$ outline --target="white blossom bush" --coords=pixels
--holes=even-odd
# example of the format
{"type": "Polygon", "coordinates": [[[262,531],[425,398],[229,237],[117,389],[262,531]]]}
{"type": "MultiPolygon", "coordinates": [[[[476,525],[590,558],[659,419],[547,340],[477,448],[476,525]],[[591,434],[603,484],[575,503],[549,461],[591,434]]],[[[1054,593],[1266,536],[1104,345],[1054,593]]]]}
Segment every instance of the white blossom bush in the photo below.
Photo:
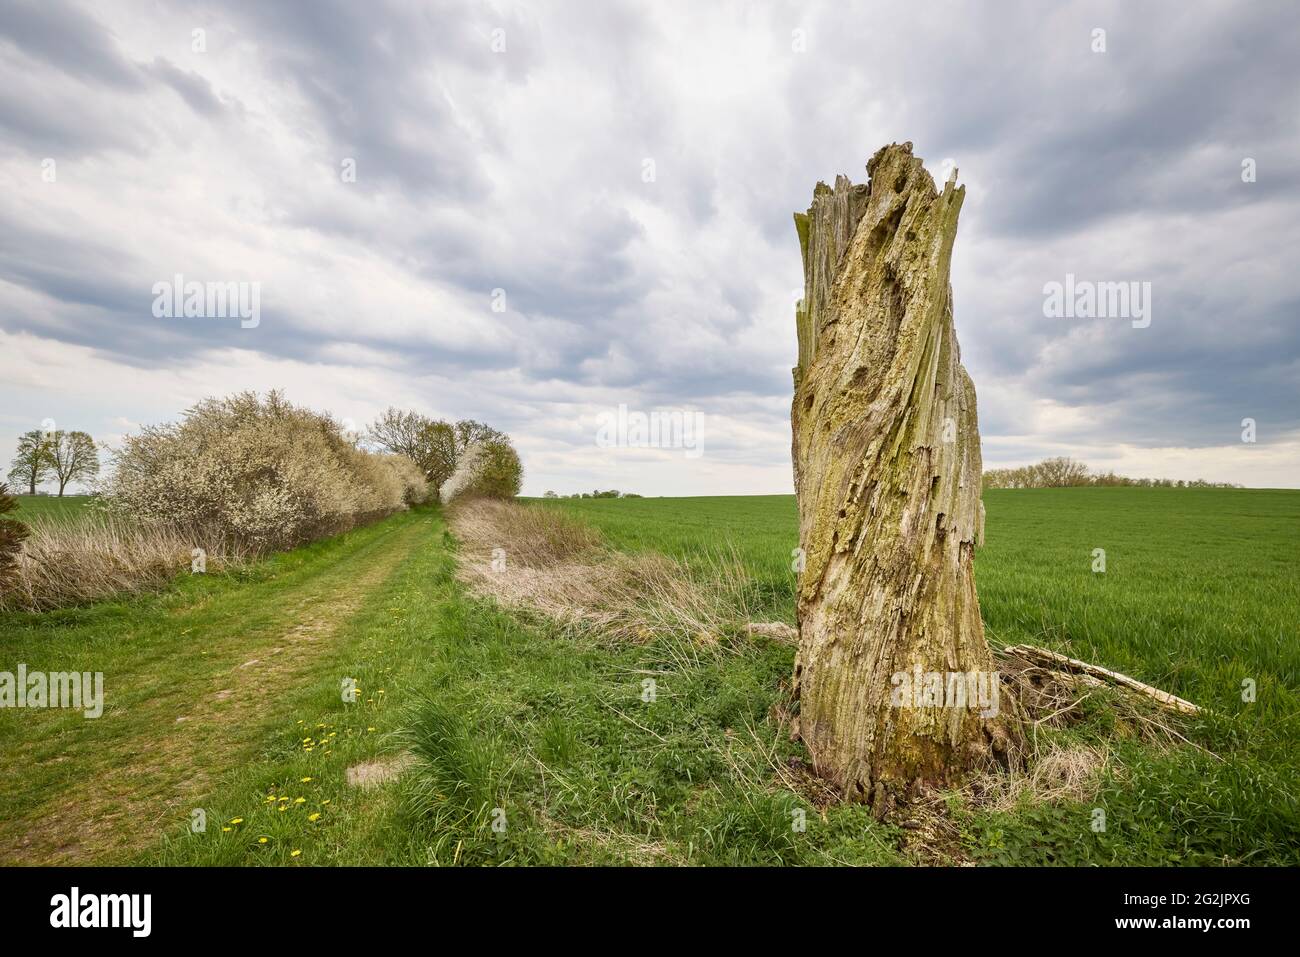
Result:
{"type": "Polygon", "coordinates": [[[506,436],[471,443],[462,454],[454,472],[443,484],[438,492],[441,503],[448,504],[459,497],[508,499],[518,495],[522,482],[522,465],[518,455],[506,436]]]}
{"type": "Polygon", "coordinates": [[[442,485],[439,491],[439,497],[442,504],[448,504],[470,490],[475,482],[484,452],[483,445],[479,443],[473,443],[467,447],[462,454],[455,470],[442,485]]]}
{"type": "Polygon", "coordinates": [[[128,439],[114,458],[114,470],[103,491],[108,507],[133,519],[199,530],[213,545],[225,542],[259,551],[291,547],[383,516],[426,499],[427,485],[417,466],[404,456],[375,454],[359,449],[330,417],[291,404],[275,390],[263,398],[247,391],[222,399],[206,399],[186,412],[180,422],[148,427],[128,439]]]}

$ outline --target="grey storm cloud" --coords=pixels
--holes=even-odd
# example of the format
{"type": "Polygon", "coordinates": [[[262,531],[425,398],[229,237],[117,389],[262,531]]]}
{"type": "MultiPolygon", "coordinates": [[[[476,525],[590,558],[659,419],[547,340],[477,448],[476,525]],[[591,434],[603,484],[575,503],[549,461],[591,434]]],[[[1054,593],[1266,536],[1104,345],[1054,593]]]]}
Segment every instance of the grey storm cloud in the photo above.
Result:
{"type": "Polygon", "coordinates": [[[3,5],[3,39],[10,48],[53,69],[84,81],[119,91],[140,90],[145,82],[138,69],[120,53],[110,33],[96,20],[74,5],[60,0],[8,0],[3,5]]]}
{"type": "Polygon", "coordinates": [[[814,183],[844,173],[861,182],[869,155],[886,142],[909,139],[934,171],[951,158],[969,189],[953,268],[958,333],[981,396],[981,427],[1050,455],[1058,445],[1216,446],[1248,414],[1282,434],[1300,434],[1300,278],[1290,266],[1300,205],[1300,17],[1282,1],[1239,8],[1172,3],[954,4],[743,4],[707,10],[693,4],[229,3],[0,2],[0,230],[0,330],[90,349],[124,368],[201,366],[213,352],[233,348],[322,369],[374,365],[414,393],[455,383],[440,405],[502,422],[543,445],[582,446],[581,416],[613,403],[704,408],[733,423],[712,445],[723,461],[783,467],[788,461],[788,400],[800,264],[790,213],[807,207],[814,183]],[[261,325],[161,322],[148,315],[151,284],[177,271],[197,279],[262,280],[261,325]],[[1156,316],[1146,330],[1113,320],[1052,320],[1043,315],[1043,285],[1072,273],[1089,280],[1151,282],[1156,316]],[[58,188],[39,179],[45,157],[59,160],[58,188]],[[190,50],[192,29],[206,30],[206,51],[190,50]],[[1034,419],[1030,406],[1080,414],[1034,419]],[[1256,163],[1257,181],[1242,182],[1242,162],[1256,163]],[[1091,49],[1097,28],[1106,30],[1106,52],[1091,49]],[[506,291],[505,311],[492,311],[494,289],[506,291]]]}
{"type": "Polygon", "coordinates": [[[198,72],[182,70],[163,57],[158,57],[145,69],[159,80],[174,90],[193,111],[209,117],[216,117],[222,111],[223,105],[208,82],[198,72]]]}

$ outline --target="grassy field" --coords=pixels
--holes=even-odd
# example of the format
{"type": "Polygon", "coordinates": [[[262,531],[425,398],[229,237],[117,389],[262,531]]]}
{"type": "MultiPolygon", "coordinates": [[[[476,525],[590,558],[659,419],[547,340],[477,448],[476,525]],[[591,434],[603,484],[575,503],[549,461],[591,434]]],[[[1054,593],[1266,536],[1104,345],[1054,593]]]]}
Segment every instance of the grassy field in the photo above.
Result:
{"type": "MultiPolygon", "coordinates": [[[[1195,741],[1214,755],[1193,748],[1171,755],[1154,755],[1135,745],[1122,755],[1125,770],[1112,777],[1103,793],[1114,825],[1102,841],[1077,833],[1088,809],[1064,805],[1017,814],[972,816],[967,845],[990,860],[1013,862],[1171,861],[1296,860],[1300,852],[1300,820],[1296,797],[1300,776],[1300,520],[1300,492],[1283,490],[1075,489],[986,491],[987,545],[976,553],[976,577],[988,636],[993,644],[1036,643],[1127,673],[1215,710],[1196,729],[1195,741]],[[1105,573],[1092,572],[1096,548],[1105,549],[1105,573]],[[1256,701],[1242,701],[1245,680],[1254,682],[1256,701]]],[[[794,621],[790,551],[797,543],[797,516],[793,496],[734,498],[549,500],[544,503],[595,524],[619,547],[688,556],[721,551],[740,555],[777,617],[794,621]]],[[[1080,729],[1081,737],[1110,736],[1104,713],[1096,726],[1080,729]]]]}
{"type": "MultiPolygon", "coordinates": [[[[998,644],[1043,643],[1116,668],[1208,705],[1224,706],[1239,698],[1242,678],[1297,691],[1300,684],[1300,491],[1075,488],[985,491],[987,544],[976,553],[977,584],[989,639],[998,644]],[[1096,548],[1105,549],[1106,573],[1092,572],[1096,548]]],[[[772,615],[794,622],[791,553],[799,541],[794,496],[731,497],[537,500],[596,524],[612,544],[627,550],[657,550],[676,557],[735,552],[770,599],[772,615]]]]}
{"type": "MultiPolygon", "coordinates": [[[[732,635],[712,646],[670,633],[618,644],[474,597],[454,577],[458,548],[435,507],[416,510],[227,575],[184,576],[157,596],[48,613],[0,615],[0,669],[97,670],[105,673],[107,708],[99,720],[58,711],[0,710],[0,862],[209,864],[510,864],[1283,863],[1300,863],[1296,634],[1300,492],[1081,489],[987,493],[989,545],[976,558],[983,612],[993,641],[1042,643],[1133,674],[1215,710],[1186,730],[1194,744],[1158,750],[1139,740],[1098,701],[1080,724],[1043,736],[1110,755],[1090,794],[992,807],[955,793],[944,799],[942,819],[911,828],[879,823],[862,807],[824,806],[796,771],[802,753],[772,717],[785,698],[794,650],[787,644],[732,635]],[[341,679],[357,680],[358,701],[342,701],[341,679]],[[1090,571],[1097,547],[1107,549],[1106,574],[1090,571]],[[1241,701],[1244,678],[1256,681],[1257,701],[1241,701]],[[206,831],[188,827],[199,807],[207,814],[206,831]],[[1097,807],[1106,811],[1106,831],[1091,828],[1097,807]],[[373,788],[348,784],[371,775],[373,788]]],[[[793,498],[566,500],[545,503],[597,526],[612,547],[692,558],[726,551],[744,562],[754,602],[766,618],[792,621],[793,498]]]]}
{"type": "Polygon", "coordinates": [[[9,516],[26,522],[75,521],[86,514],[85,506],[93,500],[94,496],[88,495],[66,495],[62,497],[50,495],[13,495],[19,507],[9,516]]]}

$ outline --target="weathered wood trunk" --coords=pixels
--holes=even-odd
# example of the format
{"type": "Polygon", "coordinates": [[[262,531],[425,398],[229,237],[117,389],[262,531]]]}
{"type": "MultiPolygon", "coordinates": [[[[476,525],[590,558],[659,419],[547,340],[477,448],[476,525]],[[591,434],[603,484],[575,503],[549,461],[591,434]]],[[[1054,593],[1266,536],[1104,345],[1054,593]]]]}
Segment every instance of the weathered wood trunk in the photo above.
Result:
{"type": "Polygon", "coordinates": [[[973,576],[973,550],[982,537],[981,462],[974,387],[960,360],[953,322],[949,266],[964,189],[955,186],[955,170],[941,194],[908,143],[881,148],[867,164],[869,184],[856,186],[840,175],[833,189],[819,182],[808,213],[795,215],[803,256],[806,292],[797,310],[799,364],[794,371],[793,456],[804,566],[798,585],[799,648],[794,675],[800,733],[818,770],[853,800],[870,802],[881,813],[922,784],[947,784],[966,770],[1007,756],[1012,741],[1007,716],[1013,705],[1000,690],[983,630],[973,576]]]}

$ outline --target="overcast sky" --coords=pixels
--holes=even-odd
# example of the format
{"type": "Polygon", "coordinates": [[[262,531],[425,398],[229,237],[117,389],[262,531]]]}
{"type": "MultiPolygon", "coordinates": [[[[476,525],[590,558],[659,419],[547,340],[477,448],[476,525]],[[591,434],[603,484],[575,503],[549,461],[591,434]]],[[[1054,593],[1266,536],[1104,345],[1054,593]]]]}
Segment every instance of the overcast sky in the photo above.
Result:
{"type": "Polygon", "coordinates": [[[866,160],[880,145],[909,139],[934,173],[954,162],[967,189],[953,265],[956,329],[976,390],[986,469],[1064,453],[1127,474],[1300,487],[1300,9],[1293,3],[773,3],[227,3],[0,1],[0,453],[7,465],[17,435],[48,419],[112,443],[141,424],[169,421],[204,396],[282,387],[292,399],[362,426],[388,405],[486,421],[512,434],[524,460],[526,494],[611,487],[665,495],[788,492],[793,308],[803,281],[791,211],[807,208],[814,184],[842,173],[863,182],[866,160]],[[599,446],[600,413],[622,404],[635,411],[690,410],[704,414],[703,453],[599,446]],[[179,274],[192,281],[260,283],[260,320],[155,317],[154,286],[179,274]],[[1151,283],[1151,320],[1045,317],[1044,284],[1076,280],[1151,283]],[[1244,418],[1256,420],[1256,443],[1241,441],[1244,418]]]}

